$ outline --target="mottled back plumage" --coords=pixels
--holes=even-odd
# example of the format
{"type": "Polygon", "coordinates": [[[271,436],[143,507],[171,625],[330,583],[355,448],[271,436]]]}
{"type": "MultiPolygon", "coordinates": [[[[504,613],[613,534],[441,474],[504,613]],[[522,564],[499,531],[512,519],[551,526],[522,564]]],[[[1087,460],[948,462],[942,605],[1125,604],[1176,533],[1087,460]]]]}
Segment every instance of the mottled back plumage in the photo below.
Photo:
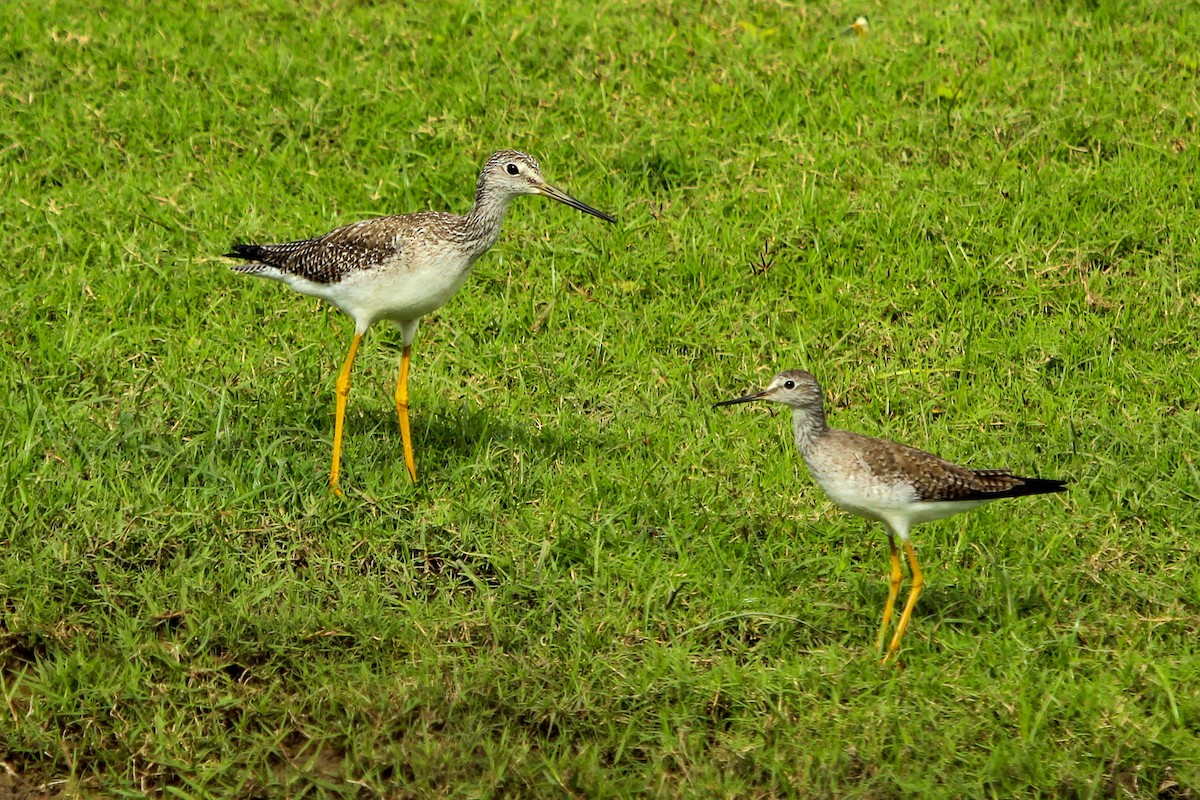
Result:
{"type": "Polygon", "coordinates": [[[336,229],[322,236],[296,241],[273,244],[236,244],[227,256],[256,262],[234,267],[235,271],[252,274],[267,266],[322,284],[336,283],[353,271],[374,269],[402,256],[403,231],[410,227],[413,215],[393,215],[356,222],[336,229]]]}
{"type": "Polygon", "coordinates": [[[838,434],[854,442],[857,455],[879,479],[890,482],[904,481],[911,484],[918,498],[923,501],[953,501],[990,500],[1036,494],[1065,491],[1065,481],[1022,477],[1004,469],[976,470],[959,465],[922,450],[893,442],[843,431],[831,430],[829,434],[838,434]]]}

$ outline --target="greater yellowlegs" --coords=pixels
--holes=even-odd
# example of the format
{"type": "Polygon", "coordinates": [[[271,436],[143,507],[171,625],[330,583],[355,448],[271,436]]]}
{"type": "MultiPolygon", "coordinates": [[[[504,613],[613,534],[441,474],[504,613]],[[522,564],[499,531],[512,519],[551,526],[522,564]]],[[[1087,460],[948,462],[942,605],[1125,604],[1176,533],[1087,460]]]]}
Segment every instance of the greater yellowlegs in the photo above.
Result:
{"type": "Polygon", "coordinates": [[[893,614],[902,576],[897,537],[905,549],[912,577],[911,590],[883,661],[896,654],[923,585],[923,577],[908,535],[910,526],[970,510],[996,499],[1066,491],[1066,481],[1020,477],[1007,470],[972,470],[902,444],[827,427],[822,389],[813,375],[803,370],[780,372],[762,391],[718,403],[713,407],[763,400],[781,403],[792,408],[794,438],[813,478],[835,504],[854,515],[883,523],[888,536],[891,560],[890,590],[875,648],[880,651],[893,614]]]}
{"type": "Polygon", "coordinates": [[[445,304],[464,283],[475,261],[496,243],[509,202],[518,195],[541,194],[611,223],[616,219],[587,205],[546,182],[536,158],[514,150],[500,150],[488,158],[478,178],[473,208],[464,216],[432,211],[370,219],[343,226],[319,237],[277,244],[236,244],[227,256],[252,262],[233,267],[234,271],[281,281],[300,293],[317,297],[334,305],[355,320],[355,328],[349,351],[336,383],[336,407],[330,487],[340,495],[339,477],[344,418],[353,363],[362,336],[378,320],[390,320],[401,331],[403,346],[395,398],[406,467],[415,483],[416,475],[408,413],[408,378],[412,344],[421,317],[445,304]]]}

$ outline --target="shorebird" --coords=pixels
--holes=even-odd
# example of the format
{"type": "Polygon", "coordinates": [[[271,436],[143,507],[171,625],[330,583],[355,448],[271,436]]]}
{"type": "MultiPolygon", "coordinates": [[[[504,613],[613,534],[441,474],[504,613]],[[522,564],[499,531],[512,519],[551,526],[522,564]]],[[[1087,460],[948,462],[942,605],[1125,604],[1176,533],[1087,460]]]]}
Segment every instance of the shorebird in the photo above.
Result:
{"type": "Polygon", "coordinates": [[[1022,477],[1005,470],[977,470],[957,465],[929,453],[894,442],[827,427],[822,389],[813,375],[800,369],[779,373],[764,390],[717,403],[714,407],[764,400],[781,403],[792,408],[794,438],[814,480],[837,506],[852,514],[884,524],[889,540],[891,567],[889,592],[875,649],[880,652],[894,612],[902,577],[897,538],[906,552],[912,578],[910,592],[883,661],[887,662],[898,650],[924,581],[909,535],[910,526],[964,512],[996,499],[1066,491],[1066,481],[1022,477]]]}
{"type": "Polygon", "coordinates": [[[377,321],[390,320],[401,332],[403,347],[395,398],[406,467],[414,483],[417,478],[408,414],[408,379],[412,345],[421,317],[444,305],[464,283],[475,261],[497,242],[509,203],[518,195],[541,194],[611,223],[617,221],[546,182],[536,158],[514,150],[500,150],[487,159],[478,177],[473,208],[464,216],[432,211],[375,218],[346,225],[314,238],[275,244],[238,244],[225,256],[248,260],[233,271],[283,282],[298,292],[324,299],[351,317],[356,325],[350,347],[336,382],[335,427],[329,485],[338,496],[344,417],[349,392],[351,371],[362,335],[377,321]]]}

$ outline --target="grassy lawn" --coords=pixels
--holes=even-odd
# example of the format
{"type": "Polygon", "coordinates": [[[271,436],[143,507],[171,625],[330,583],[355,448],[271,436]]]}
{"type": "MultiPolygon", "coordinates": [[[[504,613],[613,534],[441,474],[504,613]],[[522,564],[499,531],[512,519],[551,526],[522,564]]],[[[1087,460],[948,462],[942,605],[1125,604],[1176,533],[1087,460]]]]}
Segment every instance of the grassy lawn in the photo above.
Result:
{"type": "Polygon", "coordinates": [[[1200,214],[1200,7],[1195,3],[843,3],[731,2],[506,3],[234,2],[115,4],[79,1],[0,4],[0,796],[359,797],[1200,797],[1200,214]],[[514,202],[501,239],[456,297],[422,324],[411,378],[418,486],[407,478],[392,400],[400,337],[377,325],[360,351],[347,420],[341,499],[327,493],[335,376],[353,332],[348,317],[277,284],[234,275],[220,256],[233,242],[299,239],[363,217],[426,209],[466,211],[482,161],[501,146],[535,153],[550,181],[620,219],[614,227],[538,197],[514,202]],[[883,530],[838,511],[810,481],[784,415],[765,406],[710,409],[791,367],[811,369],[827,388],[832,425],[903,441],[961,462],[1072,480],[1069,494],[1008,501],[915,530],[927,582],[897,665],[880,668],[873,646],[889,570],[883,530]],[[836,37],[860,12],[872,19],[868,38],[836,37]]]}

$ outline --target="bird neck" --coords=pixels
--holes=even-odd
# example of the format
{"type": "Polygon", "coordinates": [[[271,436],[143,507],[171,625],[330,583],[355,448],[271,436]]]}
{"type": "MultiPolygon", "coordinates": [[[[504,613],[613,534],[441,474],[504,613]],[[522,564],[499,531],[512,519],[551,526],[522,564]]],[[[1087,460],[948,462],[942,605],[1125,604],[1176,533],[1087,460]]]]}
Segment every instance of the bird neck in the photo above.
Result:
{"type": "Polygon", "coordinates": [[[490,191],[482,177],[477,186],[474,205],[464,219],[464,230],[467,240],[474,244],[481,254],[495,244],[499,237],[503,220],[512,198],[508,193],[490,191]]]}
{"type": "Polygon", "coordinates": [[[793,408],[793,430],[796,443],[802,454],[807,454],[822,436],[829,430],[826,422],[823,408],[815,409],[793,408]]]}

